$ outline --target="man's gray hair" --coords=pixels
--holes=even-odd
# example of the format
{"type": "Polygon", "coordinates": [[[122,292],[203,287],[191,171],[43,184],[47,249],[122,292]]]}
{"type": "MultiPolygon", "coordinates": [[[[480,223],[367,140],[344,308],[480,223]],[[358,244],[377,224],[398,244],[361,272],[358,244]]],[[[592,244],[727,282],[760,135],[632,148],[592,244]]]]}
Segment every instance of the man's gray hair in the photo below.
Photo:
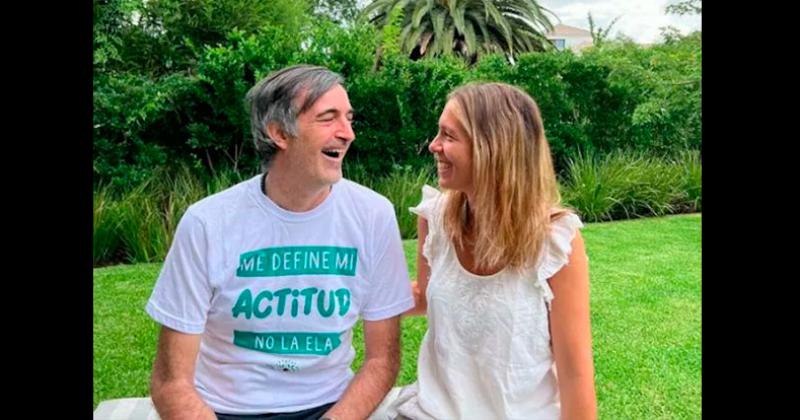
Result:
{"type": "Polygon", "coordinates": [[[297,136],[297,129],[296,120],[298,115],[312,107],[317,100],[337,84],[341,85],[345,83],[342,76],[323,67],[307,65],[296,65],[273,72],[253,87],[246,96],[250,109],[251,129],[256,150],[261,158],[261,171],[266,171],[277,149],[275,142],[269,136],[266,128],[269,123],[276,122],[284,133],[292,137],[297,136]],[[298,103],[301,98],[303,103],[298,103]]]}

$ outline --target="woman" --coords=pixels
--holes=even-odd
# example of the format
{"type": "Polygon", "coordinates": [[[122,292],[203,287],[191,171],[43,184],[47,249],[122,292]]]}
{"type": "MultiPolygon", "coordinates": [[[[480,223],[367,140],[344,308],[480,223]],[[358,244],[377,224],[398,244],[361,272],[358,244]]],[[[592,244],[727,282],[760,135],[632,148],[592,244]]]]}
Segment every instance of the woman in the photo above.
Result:
{"type": "Polygon", "coordinates": [[[439,132],[428,148],[435,158],[442,193],[425,185],[422,202],[411,210],[418,215],[418,282],[414,285],[416,306],[408,315],[428,315],[428,329],[420,348],[417,383],[392,390],[372,418],[453,419],[558,419],[597,418],[590,331],[588,262],[579,228],[583,226],[575,214],[559,206],[560,200],[550,153],[539,110],[532,98],[518,88],[500,82],[463,85],[451,93],[439,121],[439,132]]]}

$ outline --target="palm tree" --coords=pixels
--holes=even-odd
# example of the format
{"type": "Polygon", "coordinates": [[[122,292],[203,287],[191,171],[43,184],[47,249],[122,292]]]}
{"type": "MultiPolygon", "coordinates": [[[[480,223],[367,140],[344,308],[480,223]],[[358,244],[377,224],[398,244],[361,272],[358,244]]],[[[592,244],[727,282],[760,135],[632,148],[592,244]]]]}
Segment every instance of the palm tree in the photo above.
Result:
{"type": "Polygon", "coordinates": [[[388,24],[391,12],[398,7],[403,13],[400,38],[401,50],[413,59],[454,53],[475,62],[480,54],[502,52],[511,57],[523,52],[548,50],[553,46],[544,34],[553,29],[547,14],[555,15],[534,0],[375,0],[361,13],[380,28],[388,24]]]}

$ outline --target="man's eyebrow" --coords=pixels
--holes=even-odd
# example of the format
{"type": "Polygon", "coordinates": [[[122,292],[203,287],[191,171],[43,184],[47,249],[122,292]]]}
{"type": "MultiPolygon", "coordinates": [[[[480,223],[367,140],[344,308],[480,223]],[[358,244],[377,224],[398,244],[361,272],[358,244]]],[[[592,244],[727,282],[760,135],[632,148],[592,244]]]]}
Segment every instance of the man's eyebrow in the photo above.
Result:
{"type": "MultiPolygon", "coordinates": [[[[322,111],[315,116],[319,117],[329,113],[338,114],[339,110],[335,108],[329,108],[322,111]]],[[[349,110],[345,112],[345,114],[352,115],[354,114],[354,110],[350,109],[349,110]]]]}

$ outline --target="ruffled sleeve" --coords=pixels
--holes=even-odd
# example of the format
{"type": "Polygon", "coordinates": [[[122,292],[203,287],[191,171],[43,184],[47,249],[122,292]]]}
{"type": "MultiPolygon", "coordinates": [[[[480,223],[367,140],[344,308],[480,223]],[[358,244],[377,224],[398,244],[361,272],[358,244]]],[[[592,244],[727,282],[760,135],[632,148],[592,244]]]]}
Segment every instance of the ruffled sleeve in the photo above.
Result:
{"type": "Polygon", "coordinates": [[[434,188],[427,185],[422,186],[422,198],[418,206],[410,207],[409,211],[425,218],[428,223],[428,233],[422,251],[429,264],[431,264],[434,256],[440,247],[437,245],[442,234],[441,209],[443,194],[434,188]]]}
{"type": "Polygon", "coordinates": [[[584,226],[578,216],[573,213],[568,213],[551,223],[551,228],[550,233],[544,243],[537,270],[539,286],[543,289],[545,301],[549,309],[553,296],[552,291],[548,283],[548,279],[554,275],[568,263],[572,248],[571,244],[576,234],[577,230],[584,226]]]}

